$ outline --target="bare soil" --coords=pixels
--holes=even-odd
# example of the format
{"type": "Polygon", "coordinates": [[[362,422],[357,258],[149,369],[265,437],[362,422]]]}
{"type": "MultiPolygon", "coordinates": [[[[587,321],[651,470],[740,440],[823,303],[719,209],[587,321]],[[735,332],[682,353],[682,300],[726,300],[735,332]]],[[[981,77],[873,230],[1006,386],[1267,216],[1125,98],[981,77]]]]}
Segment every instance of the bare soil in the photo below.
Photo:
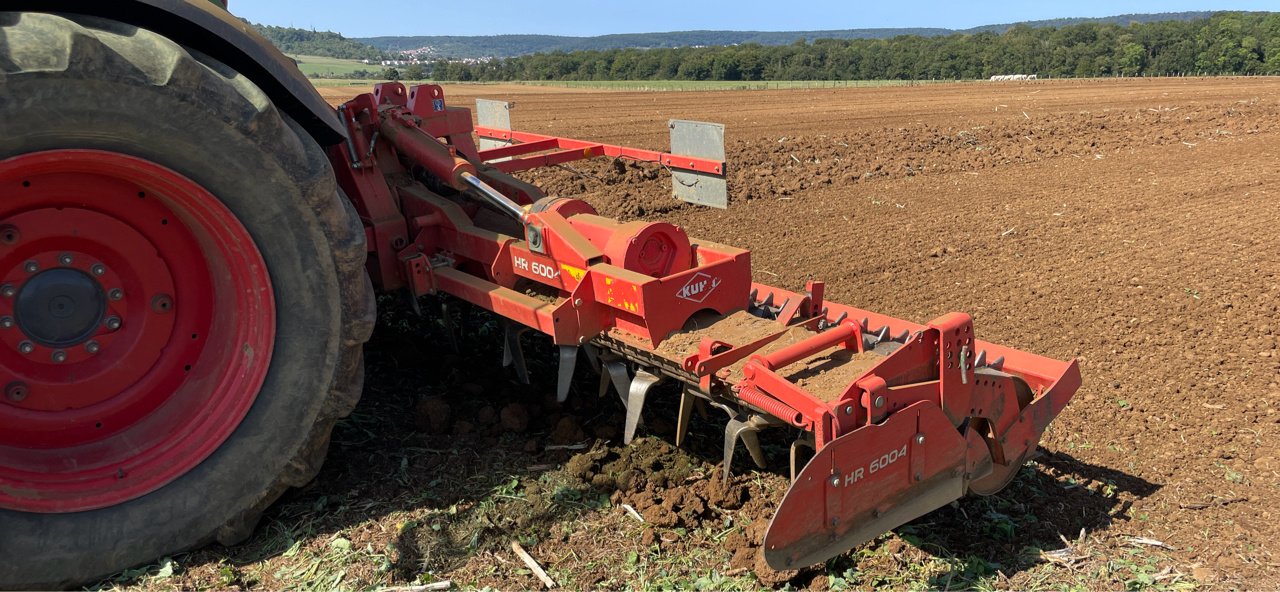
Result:
{"type": "MultiPolygon", "coordinates": [[[[1044,451],[1003,494],[946,507],[825,567],[778,574],[765,566],[757,550],[768,519],[786,487],[786,438],[766,439],[770,469],[748,472],[743,453],[727,486],[718,473],[719,416],[701,420],[687,452],[672,448],[675,393],[656,394],[645,418],[645,437],[629,448],[618,445],[622,414],[615,395],[596,399],[596,377],[584,371],[566,407],[554,405],[554,356],[530,337],[535,385],[518,387],[496,366],[500,351],[492,320],[472,320],[473,340],[461,354],[440,353],[439,323],[406,319],[390,308],[370,347],[366,401],[335,435],[332,458],[315,484],[274,509],[257,540],[241,550],[207,550],[188,557],[178,587],[214,583],[280,588],[283,548],[270,537],[284,529],[300,547],[324,552],[335,536],[385,557],[387,568],[347,567],[340,580],[350,585],[394,584],[446,577],[467,585],[533,588],[540,584],[504,548],[518,536],[567,588],[711,584],[738,577],[738,585],[826,588],[841,578],[866,586],[897,585],[908,566],[943,560],[948,569],[914,585],[1019,588],[1203,585],[1225,588],[1271,588],[1279,586],[1280,426],[1280,85],[1268,78],[1075,81],[941,85],[910,88],[649,93],[482,86],[445,87],[451,104],[468,105],[474,97],[514,98],[516,128],[664,150],[667,118],[725,122],[732,205],[724,212],[673,202],[666,174],[652,165],[595,161],[527,173],[551,194],[584,197],[607,216],[670,220],[697,237],[751,249],[757,280],[796,290],[810,277],[827,281],[827,299],[922,322],[952,310],[971,313],[981,339],[1080,363],[1085,384],[1042,441],[1044,451]],[[1065,548],[1083,558],[1058,563],[1037,553],[1065,548]]],[[[352,90],[326,91],[335,102],[352,90]]]]}

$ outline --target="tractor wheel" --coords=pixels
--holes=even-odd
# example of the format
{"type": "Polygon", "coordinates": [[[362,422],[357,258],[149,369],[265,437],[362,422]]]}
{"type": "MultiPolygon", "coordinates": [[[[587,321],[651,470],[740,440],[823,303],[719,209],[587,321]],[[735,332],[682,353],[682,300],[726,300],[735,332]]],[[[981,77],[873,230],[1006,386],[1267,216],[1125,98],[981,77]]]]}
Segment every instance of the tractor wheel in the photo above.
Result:
{"type": "Polygon", "coordinates": [[[359,397],[363,374],[362,348],[375,320],[362,227],[350,204],[340,197],[325,152],[253,84],[224,65],[148,31],[102,19],[0,12],[0,390],[0,587],[43,588],[79,583],[213,541],[231,545],[249,536],[261,512],[287,489],[308,483],[320,469],[334,422],[351,411],[359,397]]]}

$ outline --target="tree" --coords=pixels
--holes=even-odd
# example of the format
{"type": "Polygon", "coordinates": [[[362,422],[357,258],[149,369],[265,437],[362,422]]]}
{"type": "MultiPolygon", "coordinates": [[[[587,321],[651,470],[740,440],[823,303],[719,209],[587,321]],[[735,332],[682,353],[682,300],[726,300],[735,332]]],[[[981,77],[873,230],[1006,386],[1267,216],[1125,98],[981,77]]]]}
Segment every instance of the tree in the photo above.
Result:
{"type": "Polygon", "coordinates": [[[427,78],[425,67],[420,64],[413,64],[405,68],[403,75],[404,79],[408,80],[419,81],[427,78]]]}

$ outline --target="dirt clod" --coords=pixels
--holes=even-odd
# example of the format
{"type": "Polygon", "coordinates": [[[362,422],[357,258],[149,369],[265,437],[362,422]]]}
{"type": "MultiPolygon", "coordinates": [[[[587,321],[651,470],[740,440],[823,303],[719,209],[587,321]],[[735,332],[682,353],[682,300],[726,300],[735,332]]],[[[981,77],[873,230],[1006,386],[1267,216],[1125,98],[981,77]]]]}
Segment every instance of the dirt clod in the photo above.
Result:
{"type": "Polygon", "coordinates": [[[415,406],[414,412],[415,424],[419,430],[440,433],[446,432],[450,425],[451,417],[451,406],[443,398],[433,397],[421,400],[415,406]]]}
{"type": "Polygon", "coordinates": [[[500,422],[502,427],[506,430],[513,432],[523,432],[528,428],[530,420],[530,415],[528,409],[524,404],[518,403],[510,403],[502,408],[500,415],[500,422]]]}

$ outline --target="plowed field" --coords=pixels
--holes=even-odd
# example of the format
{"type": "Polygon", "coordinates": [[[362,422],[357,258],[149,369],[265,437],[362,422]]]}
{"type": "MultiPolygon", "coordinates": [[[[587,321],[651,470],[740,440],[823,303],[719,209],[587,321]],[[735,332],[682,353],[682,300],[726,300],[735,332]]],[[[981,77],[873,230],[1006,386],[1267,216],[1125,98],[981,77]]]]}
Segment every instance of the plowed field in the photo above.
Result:
{"type": "MultiPolygon", "coordinates": [[[[999,496],[954,503],[823,567],[771,573],[756,556],[765,521],[786,486],[785,438],[770,442],[771,469],[752,473],[741,464],[727,489],[718,483],[719,420],[703,421],[687,453],[669,447],[675,400],[661,395],[647,407],[647,437],[629,449],[620,446],[621,407],[615,398],[595,399],[595,376],[584,376],[564,409],[546,400],[554,385],[554,357],[531,342],[535,388],[517,386],[501,373],[493,320],[475,319],[461,354],[444,354],[421,343],[421,332],[439,336],[438,322],[416,320],[387,300],[383,322],[369,348],[369,386],[360,410],[336,431],[333,456],[317,482],[278,506],[247,548],[206,550],[180,559],[189,569],[174,583],[278,586],[330,576],[343,585],[398,585],[451,577],[456,584],[522,588],[541,586],[508,549],[517,537],[565,587],[774,586],[1063,587],[1280,587],[1280,281],[1280,83],[1261,78],[984,83],[877,89],[639,93],[496,86],[445,87],[451,105],[469,105],[475,97],[510,99],[515,128],[665,150],[668,118],[726,123],[731,203],[727,212],[674,203],[665,172],[641,165],[595,161],[526,174],[553,194],[586,198],[608,216],[671,220],[696,236],[751,249],[757,279],[796,290],[810,277],[827,281],[827,298],[921,323],[952,310],[969,312],[982,339],[1081,364],[1085,384],[1042,442],[1044,452],[999,496]]],[[[326,97],[340,102],[351,89],[325,89],[326,97]]]]}

